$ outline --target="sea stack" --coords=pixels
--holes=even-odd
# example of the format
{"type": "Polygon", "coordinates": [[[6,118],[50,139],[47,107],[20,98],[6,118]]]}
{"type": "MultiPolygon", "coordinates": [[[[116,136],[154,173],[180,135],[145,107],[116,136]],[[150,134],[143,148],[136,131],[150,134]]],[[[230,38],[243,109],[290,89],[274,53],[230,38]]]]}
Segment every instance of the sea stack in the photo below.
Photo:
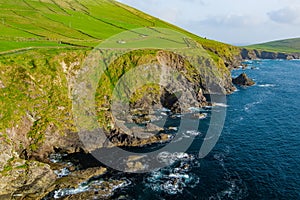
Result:
{"type": "Polygon", "coordinates": [[[239,85],[242,86],[251,86],[255,84],[255,82],[250,78],[245,74],[247,73],[242,73],[242,74],[237,77],[238,78],[233,78],[232,80],[233,84],[239,85]]]}

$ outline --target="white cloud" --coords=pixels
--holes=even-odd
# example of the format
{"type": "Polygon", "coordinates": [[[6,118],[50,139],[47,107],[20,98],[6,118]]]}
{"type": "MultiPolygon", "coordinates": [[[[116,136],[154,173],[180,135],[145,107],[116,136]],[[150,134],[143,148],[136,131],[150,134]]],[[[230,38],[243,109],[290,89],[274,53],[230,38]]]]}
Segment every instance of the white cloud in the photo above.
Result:
{"type": "Polygon", "coordinates": [[[268,15],[272,21],[279,23],[288,24],[300,24],[300,7],[287,7],[274,11],[269,12],[268,15]]]}
{"type": "Polygon", "coordinates": [[[253,16],[249,15],[243,15],[232,14],[228,14],[228,15],[211,16],[203,20],[198,22],[207,26],[219,26],[223,27],[242,28],[248,26],[252,26],[260,24],[262,22],[261,19],[259,19],[253,16]]]}
{"type": "Polygon", "coordinates": [[[118,0],[138,9],[184,28],[198,35],[233,44],[240,43],[256,43],[264,41],[300,36],[300,0],[254,0],[250,1],[240,0],[157,0],[118,0]]]}

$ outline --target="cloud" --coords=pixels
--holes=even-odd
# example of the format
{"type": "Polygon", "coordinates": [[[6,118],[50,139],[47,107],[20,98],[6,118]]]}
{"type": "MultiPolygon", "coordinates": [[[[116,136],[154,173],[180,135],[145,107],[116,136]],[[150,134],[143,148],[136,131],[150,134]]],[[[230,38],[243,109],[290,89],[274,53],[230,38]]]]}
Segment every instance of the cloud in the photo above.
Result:
{"type": "Polygon", "coordinates": [[[229,43],[256,43],[278,39],[294,37],[298,37],[300,32],[300,0],[256,0],[248,1],[226,0],[218,0],[214,1],[208,0],[135,0],[117,0],[144,11],[145,12],[172,23],[196,34],[209,38],[229,43]]]}
{"type": "Polygon", "coordinates": [[[262,21],[257,18],[253,16],[247,15],[229,14],[227,15],[211,16],[201,21],[199,21],[200,24],[204,24],[208,26],[226,27],[235,28],[242,28],[248,26],[253,26],[258,24],[262,21]]]}
{"type": "Polygon", "coordinates": [[[300,24],[300,16],[299,7],[297,8],[286,7],[275,11],[272,11],[268,13],[267,14],[272,21],[277,23],[286,24],[300,24]]]}

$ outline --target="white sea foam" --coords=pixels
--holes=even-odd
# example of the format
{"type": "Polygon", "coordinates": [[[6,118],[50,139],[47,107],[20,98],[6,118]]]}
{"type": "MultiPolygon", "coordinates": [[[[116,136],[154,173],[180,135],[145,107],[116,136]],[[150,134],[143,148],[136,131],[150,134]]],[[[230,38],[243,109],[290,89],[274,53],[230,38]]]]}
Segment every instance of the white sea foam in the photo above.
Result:
{"type": "Polygon", "coordinates": [[[186,135],[191,136],[197,136],[202,135],[202,133],[198,131],[194,130],[188,130],[187,132],[186,130],[186,135]]]}
{"type": "Polygon", "coordinates": [[[189,111],[194,112],[198,112],[202,110],[201,108],[195,107],[191,107],[190,106],[189,111]]]}
{"type": "Polygon", "coordinates": [[[258,85],[258,87],[276,87],[276,85],[274,84],[260,84],[262,85],[258,85]]]}
{"type": "Polygon", "coordinates": [[[78,188],[72,189],[74,188],[68,189],[60,189],[54,192],[54,198],[57,199],[61,198],[66,196],[73,195],[85,192],[89,190],[89,186],[84,186],[80,185],[78,188]]]}
{"type": "Polygon", "coordinates": [[[261,101],[257,101],[257,102],[250,103],[245,105],[244,110],[247,112],[248,111],[256,105],[261,103],[261,101]]]}
{"type": "Polygon", "coordinates": [[[194,156],[187,154],[188,153],[178,152],[173,153],[167,152],[160,152],[162,153],[158,154],[157,159],[159,162],[168,164],[170,165],[179,160],[193,160],[195,159],[194,156]]]}
{"type": "Polygon", "coordinates": [[[49,158],[50,162],[54,163],[58,163],[62,162],[63,157],[67,155],[65,154],[53,153],[55,154],[50,154],[49,158]]]}
{"type": "Polygon", "coordinates": [[[166,116],[167,116],[167,114],[163,112],[161,112],[161,115],[166,116]]]}
{"type": "Polygon", "coordinates": [[[208,109],[212,109],[213,106],[206,106],[203,108],[208,109]]]}
{"type": "Polygon", "coordinates": [[[208,115],[207,113],[202,113],[199,115],[199,119],[206,119],[208,115]]]}
{"type": "MultiPolygon", "coordinates": [[[[185,188],[192,188],[196,187],[199,183],[199,177],[196,175],[190,172],[192,168],[199,167],[199,162],[196,160],[186,159],[194,156],[183,153],[178,153],[173,156],[180,158],[185,158],[176,163],[176,167],[169,167],[154,171],[147,177],[145,181],[145,185],[151,189],[156,192],[163,192],[170,195],[175,195],[183,192],[185,188]]],[[[172,155],[166,152],[162,155],[172,155]]]]}
{"type": "Polygon", "coordinates": [[[95,190],[96,187],[98,191],[99,186],[104,186],[99,188],[102,188],[108,194],[103,196],[108,197],[112,195],[113,195],[114,191],[120,188],[126,187],[132,183],[130,180],[126,179],[121,179],[121,182],[118,184],[113,183],[113,180],[107,181],[108,182],[101,180],[96,180],[89,183],[90,184],[84,183],[80,184],[77,188],[72,188],[60,189],[54,192],[54,198],[57,199],[61,198],[66,196],[73,195],[89,191],[95,190]]]}
{"type": "Polygon", "coordinates": [[[159,111],[164,112],[171,112],[171,110],[166,108],[163,108],[159,111]]]}
{"type": "Polygon", "coordinates": [[[70,171],[66,168],[62,168],[64,169],[56,170],[53,172],[59,177],[57,178],[61,178],[69,175],[70,173],[70,171]]]}
{"type": "Polygon", "coordinates": [[[214,103],[214,106],[223,107],[229,107],[229,105],[222,103],[214,103]]]}
{"type": "Polygon", "coordinates": [[[202,135],[202,133],[198,131],[194,130],[189,130],[187,131],[181,134],[183,135],[177,139],[172,141],[173,142],[177,142],[181,141],[185,138],[197,137],[198,136],[202,135]]]}

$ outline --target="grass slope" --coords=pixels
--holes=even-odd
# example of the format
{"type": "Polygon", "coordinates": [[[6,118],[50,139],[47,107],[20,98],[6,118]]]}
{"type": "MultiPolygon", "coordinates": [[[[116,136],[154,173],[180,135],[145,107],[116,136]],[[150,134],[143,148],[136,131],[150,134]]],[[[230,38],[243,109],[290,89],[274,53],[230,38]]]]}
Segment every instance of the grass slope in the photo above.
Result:
{"type": "Polygon", "coordinates": [[[191,37],[201,44],[210,51],[215,60],[218,61],[217,54],[223,58],[231,59],[233,54],[238,54],[238,49],[232,46],[218,42],[202,38],[187,32],[184,30],[127,6],[113,0],[0,0],[0,52],[13,51],[17,49],[31,48],[66,47],[64,46],[81,47],[94,47],[104,40],[123,31],[143,27],[154,27],[169,28],[185,34],[191,37]]]}
{"type": "Polygon", "coordinates": [[[281,40],[269,42],[266,43],[258,44],[247,46],[247,48],[254,49],[269,51],[277,52],[294,53],[299,53],[300,51],[300,38],[295,38],[291,39],[281,40]]]}
{"type": "MultiPolygon", "coordinates": [[[[207,69],[207,73],[212,73],[210,77],[223,78],[230,75],[228,70],[225,66],[224,60],[229,61],[240,52],[238,48],[220,42],[204,39],[168,23],[112,0],[0,0],[0,136],[0,146],[9,146],[20,152],[24,149],[37,152],[46,139],[45,132],[49,131],[64,135],[67,132],[76,132],[73,120],[69,83],[76,70],[80,68],[82,63],[93,47],[110,37],[127,30],[145,27],[151,32],[157,31],[157,27],[172,29],[192,38],[204,47],[212,57],[219,67],[216,73],[211,69],[207,69]],[[28,139],[29,147],[26,141],[19,141],[7,129],[19,126],[25,118],[31,120],[33,124],[26,136],[28,139]]],[[[103,88],[110,87],[116,82],[116,78],[127,70],[119,72],[119,65],[125,64],[130,69],[135,66],[128,61],[136,56],[144,56],[139,62],[143,63],[152,59],[154,53],[135,51],[137,55],[126,55],[123,59],[119,60],[119,64],[110,71],[112,75],[106,80],[102,80],[103,88]]],[[[184,47],[186,44],[182,37],[158,38],[157,43],[164,45],[184,47]]],[[[103,90],[97,90],[98,97],[105,94],[103,90]]],[[[100,108],[106,102],[96,101],[100,108]]],[[[103,125],[107,122],[104,115],[99,121],[104,120],[103,125]]]]}
{"type": "MultiPolygon", "coordinates": [[[[25,152],[29,155],[42,155],[52,147],[60,146],[58,141],[59,136],[69,136],[78,131],[74,120],[71,95],[73,90],[72,84],[78,70],[83,66],[83,62],[90,53],[91,49],[110,37],[127,30],[145,27],[150,32],[154,39],[150,41],[143,38],[146,46],[156,44],[171,47],[176,47],[184,49],[191,44],[184,40],[188,36],[203,46],[217,64],[217,69],[203,67],[200,75],[194,72],[190,65],[185,66],[185,77],[190,80],[199,82],[198,78],[205,80],[201,76],[211,77],[208,81],[220,83],[230,76],[230,72],[226,67],[224,61],[231,61],[239,52],[239,48],[215,41],[205,39],[127,6],[112,0],[0,0],[0,149],[5,158],[0,159],[0,176],[12,170],[18,170],[23,166],[28,172],[27,165],[18,165],[24,160],[15,157],[13,153],[25,152]],[[177,35],[167,38],[156,36],[153,32],[158,31],[158,27],[170,29],[182,33],[184,37],[177,35]]],[[[111,117],[107,111],[111,98],[112,88],[123,74],[138,65],[150,62],[157,63],[156,56],[157,50],[137,50],[118,59],[98,84],[96,96],[96,104],[99,124],[110,131],[111,117]]],[[[148,87],[143,88],[131,98],[129,103],[133,103],[150,91],[153,96],[159,92],[159,88],[156,84],[148,87]]],[[[127,39],[127,44],[136,42],[135,38],[141,39],[141,35],[132,32],[127,39]]],[[[117,47],[121,44],[114,42],[117,47]]]]}

